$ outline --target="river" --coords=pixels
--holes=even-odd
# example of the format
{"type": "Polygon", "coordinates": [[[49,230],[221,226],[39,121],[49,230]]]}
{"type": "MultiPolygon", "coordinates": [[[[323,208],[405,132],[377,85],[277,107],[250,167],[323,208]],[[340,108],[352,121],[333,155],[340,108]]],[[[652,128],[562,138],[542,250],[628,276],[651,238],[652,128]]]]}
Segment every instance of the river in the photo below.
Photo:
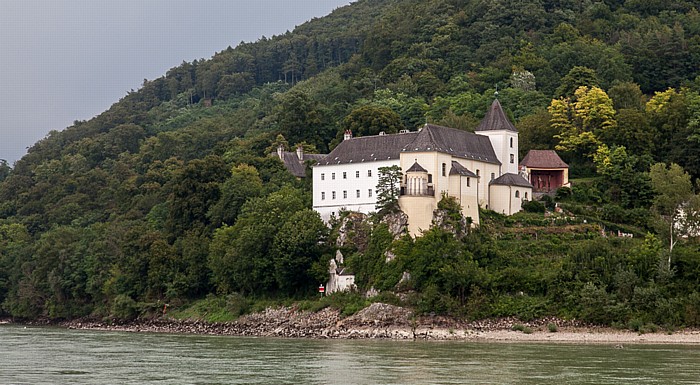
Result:
{"type": "Polygon", "coordinates": [[[442,384],[700,384],[700,347],[660,345],[627,345],[620,349],[605,345],[443,342],[425,341],[317,340],[278,339],[69,330],[58,328],[0,325],[0,384],[442,384]]]}

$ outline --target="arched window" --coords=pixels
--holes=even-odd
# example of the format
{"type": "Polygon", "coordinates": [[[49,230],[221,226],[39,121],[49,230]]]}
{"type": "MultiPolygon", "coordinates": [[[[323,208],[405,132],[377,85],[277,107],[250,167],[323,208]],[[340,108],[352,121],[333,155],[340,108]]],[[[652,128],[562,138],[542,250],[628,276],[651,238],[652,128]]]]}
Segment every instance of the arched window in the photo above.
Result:
{"type": "Polygon", "coordinates": [[[516,198],[519,198],[520,196],[520,194],[518,190],[516,190],[515,195],[516,198]]]}
{"type": "Polygon", "coordinates": [[[526,191],[524,194],[524,199],[527,200],[528,198],[528,194],[526,191]]]}
{"type": "Polygon", "coordinates": [[[514,139],[512,138],[510,138],[510,147],[513,148],[514,139]]]}

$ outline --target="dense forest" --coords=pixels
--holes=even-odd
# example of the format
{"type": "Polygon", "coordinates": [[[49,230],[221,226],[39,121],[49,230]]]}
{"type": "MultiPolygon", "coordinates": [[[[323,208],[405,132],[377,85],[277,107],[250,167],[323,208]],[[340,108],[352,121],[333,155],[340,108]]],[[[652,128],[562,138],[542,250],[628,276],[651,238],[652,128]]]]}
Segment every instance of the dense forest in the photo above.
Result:
{"type": "MultiPolygon", "coordinates": [[[[324,153],[337,144],[346,128],[360,135],[417,128],[427,121],[472,131],[496,94],[519,130],[521,157],[530,149],[556,149],[571,167],[573,188],[560,190],[554,198],[527,205],[529,212],[506,218],[484,210],[482,226],[457,234],[437,226],[418,238],[394,237],[379,217],[357,223],[358,243],[341,247],[362,291],[374,287],[383,301],[399,301],[420,311],[474,318],[514,315],[524,318],[558,315],[602,324],[700,326],[700,248],[695,239],[699,203],[694,182],[700,174],[700,1],[620,0],[360,0],[283,35],[227,48],[207,60],[185,62],[128,94],[99,116],[51,133],[14,164],[0,163],[0,315],[22,318],[135,317],[166,302],[177,308],[205,298],[233,307],[244,299],[306,299],[327,276],[327,263],[336,251],[339,220],[329,229],[311,209],[310,178],[295,179],[277,158],[268,155],[280,144],[324,153]],[[633,234],[634,238],[601,236],[612,231],[633,234]],[[555,203],[565,212],[552,214],[555,203]]],[[[454,206],[446,201],[442,207],[454,217],[454,206]]],[[[357,294],[352,301],[367,301],[357,294]]]]}

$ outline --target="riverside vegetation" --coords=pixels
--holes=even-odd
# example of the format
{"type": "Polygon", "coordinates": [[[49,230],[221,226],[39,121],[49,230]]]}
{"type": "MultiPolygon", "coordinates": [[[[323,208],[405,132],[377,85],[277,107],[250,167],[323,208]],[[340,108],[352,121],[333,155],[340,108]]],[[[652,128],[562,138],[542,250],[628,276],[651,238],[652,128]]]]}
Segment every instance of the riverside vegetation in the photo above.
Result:
{"type": "Polygon", "coordinates": [[[694,182],[700,175],[700,20],[698,1],[652,1],[556,2],[544,0],[361,0],[283,35],[227,48],[207,60],[185,62],[128,94],[99,116],[50,133],[12,166],[0,161],[0,316],[28,319],[130,319],[160,314],[167,303],[169,315],[223,321],[272,305],[295,303],[305,309],[338,308],[345,317],[376,301],[412,307],[418,314],[435,314],[467,319],[514,316],[526,320],[551,316],[645,330],[657,327],[700,326],[700,252],[696,238],[699,200],[694,182]],[[482,210],[482,226],[465,231],[449,200],[442,205],[459,234],[437,225],[416,239],[391,233],[378,216],[353,222],[351,241],[340,246],[361,290],[376,289],[380,296],[368,299],[357,293],[338,294],[319,300],[315,288],[327,279],[328,260],[335,254],[341,217],[330,230],[311,209],[310,178],[296,180],[271,153],[280,145],[324,152],[338,143],[347,128],[359,136],[416,128],[427,121],[472,131],[492,100],[497,86],[499,98],[520,132],[520,157],[530,149],[557,149],[572,168],[573,188],[559,190],[555,197],[526,205],[528,211],[508,218],[482,210]],[[634,238],[612,236],[620,231],[634,238]]]}

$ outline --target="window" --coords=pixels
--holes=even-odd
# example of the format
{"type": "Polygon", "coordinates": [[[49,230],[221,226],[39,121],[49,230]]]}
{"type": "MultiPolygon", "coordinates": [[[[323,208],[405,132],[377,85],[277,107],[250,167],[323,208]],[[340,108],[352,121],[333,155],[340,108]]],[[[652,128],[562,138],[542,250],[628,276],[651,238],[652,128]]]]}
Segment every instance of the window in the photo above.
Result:
{"type": "Polygon", "coordinates": [[[360,176],[360,171],[356,171],[355,175],[356,173],[356,178],[359,178],[360,176]]]}
{"type": "Polygon", "coordinates": [[[347,179],[347,172],[343,172],[343,179],[347,179]]]}
{"type": "Polygon", "coordinates": [[[510,163],[513,164],[514,162],[514,154],[510,154],[510,163]]]}
{"type": "Polygon", "coordinates": [[[356,190],[356,197],[359,198],[360,198],[360,190],[358,190],[360,189],[356,190]]]}
{"type": "Polygon", "coordinates": [[[433,183],[432,176],[432,174],[428,174],[428,181],[429,185],[431,183],[433,183]]]}
{"type": "Polygon", "coordinates": [[[347,199],[347,192],[345,189],[343,192],[343,199],[347,199]]]}
{"type": "Polygon", "coordinates": [[[524,194],[524,199],[527,200],[528,198],[528,194],[526,191],[524,194]]]}
{"type": "Polygon", "coordinates": [[[335,180],[335,173],[332,173],[331,177],[332,175],[332,180],[335,180]]]}
{"type": "Polygon", "coordinates": [[[468,177],[466,182],[466,186],[469,187],[470,187],[470,178],[468,177]]]}
{"type": "Polygon", "coordinates": [[[325,174],[323,173],[321,173],[321,177],[320,175],[321,180],[325,180],[325,174]]]}
{"type": "Polygon", "coordinates": [[[491,173],[491,180],[494,180],[495,178],[495,173],[491,173]]]}
{"type": "Polygon", "coordinates": [[[513,143],[514,139],[512,138],[510,138],[510,148],[513,148],[513,143]]]}
{"type": "Polygon", "coordinates": [[[321,200],[325,200],[325,192],[321,192],[321,200]]]}
{"type": "Polygon", "coordinates": [[[515,198],[519,198],[520,196],[520,194],[518,190],[516,190],[515,194],[515,198]]]}
{"type": "Polygon", "coordinates": [[[371,169],[367,171],[367,175],[368,177],[372,177],[372,171],[371,169]]]}
{"type": "Polygon", "coordinates": [[[334,191],[332,191],[332,199],[335,200],[336,198],[336,192],[334,191]]]}
{"type": "Polygon", "coordinates": [[[442,176],[446,176],[446,163],[442,163],[441,172],[442,176]]]}
{"type": "Polygon", "coordinates": [[[480,175],[480,170],[478,169],[476,169],[476,174],[478,178],[480,175]]]}
{"type": "Polygon", "coordinates": [[[370,197],[371,199],[372,195],[373,191],[374,190],[370,189],[368,191],[368,197],[370,197]]]}

